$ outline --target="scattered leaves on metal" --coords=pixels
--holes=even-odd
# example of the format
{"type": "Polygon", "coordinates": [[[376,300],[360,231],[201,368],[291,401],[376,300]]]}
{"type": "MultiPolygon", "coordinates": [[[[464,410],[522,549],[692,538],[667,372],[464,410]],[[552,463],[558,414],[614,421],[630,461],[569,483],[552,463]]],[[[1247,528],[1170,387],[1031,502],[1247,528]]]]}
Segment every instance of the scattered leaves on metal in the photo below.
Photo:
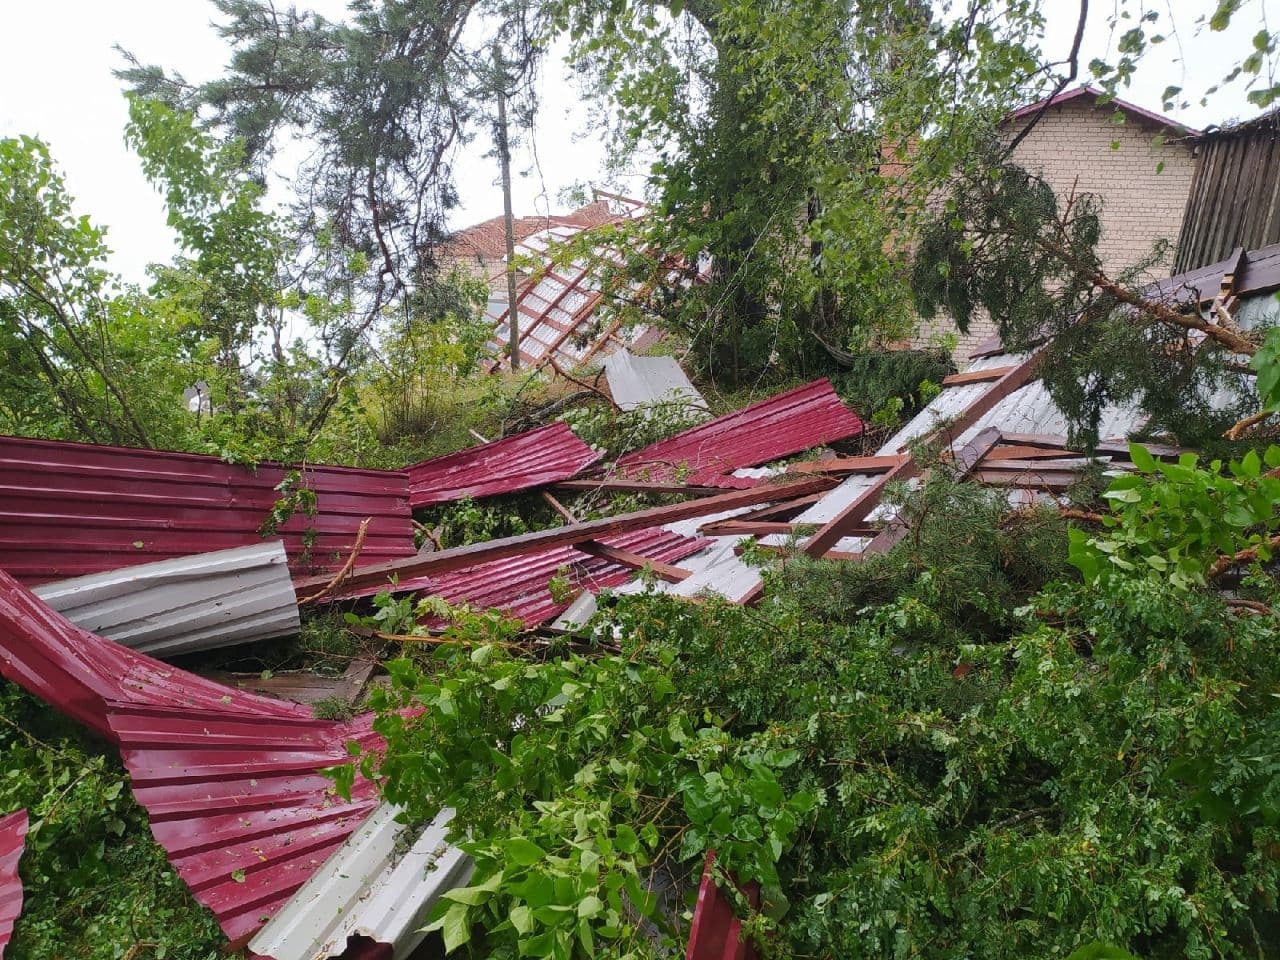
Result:
{"type": "Polygon", "coordinates": [[[565,423],[557,422],[533,430],[459,451],[445,456],[408,466],[410,504],[414,508],[455,501],[467,497],[475,499],[533,489],[573,477],[602,456],[580,440],[565,423]]]}
{"type": "Polygon", "coordinates": [[[859,435],[864,429],[863,421],[843,404],[826,377],[712,420],[618,459],[618,475],[630,478],[737,487],[753,486],[758,480],[731,476],[734,470],[761,465],[823,444],[859,435]]]}

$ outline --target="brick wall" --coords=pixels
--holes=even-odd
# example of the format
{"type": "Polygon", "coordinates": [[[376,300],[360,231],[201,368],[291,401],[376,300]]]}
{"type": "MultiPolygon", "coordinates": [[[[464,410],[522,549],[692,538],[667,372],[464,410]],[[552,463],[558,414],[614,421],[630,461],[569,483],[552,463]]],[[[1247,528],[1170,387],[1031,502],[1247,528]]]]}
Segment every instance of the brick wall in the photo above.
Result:
{"type": "MultiPolygon", "coordinates": [[[[1145,259],[1158,239],[1177,241],[1195,164],[1191,145],[1181,143],[1158,146],[1152,142],[1159,128],[1132,116],[1122,125],[1113,124],[1110,107],[1097,107],[1086,97],[1051,107],[1013,154],[1014,161],[1045,178],[1061,201],[1072,191],[1097,194],[1101,199],[1102,232],[1098,248],[1108,273],[1114,274],[1145,259]],[[1156,164],[1162,160],[1166,166],[1157,175],[1156,164]]],[[[954,355],[963,368],[972,349],[995,332],[991,320],[975,317],[968,335],[963,337],[954,355]]],[[[923,325],[911,343],[923,346],[940,334],[955,330],[951,322],[940,319],[923,325]]],[[[1151,269],[1152,278],[1169,275],[1172,250],[1163,263],[1151,269]]],[[[1010,124],[1006,136],[1013,137],[1022,126],[1020,121],[1010,124]]]]}

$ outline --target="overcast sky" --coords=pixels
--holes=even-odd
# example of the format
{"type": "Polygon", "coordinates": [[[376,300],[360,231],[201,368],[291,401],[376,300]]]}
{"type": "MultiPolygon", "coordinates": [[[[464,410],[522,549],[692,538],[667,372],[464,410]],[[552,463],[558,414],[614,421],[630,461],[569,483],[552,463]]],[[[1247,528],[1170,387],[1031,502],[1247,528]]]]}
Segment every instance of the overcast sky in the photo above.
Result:
{"type": "MultiPolygon", "coordinates": [[[[142,281],[147,263],[167,260],[175,250],[160,199],[143,178],[135,158],[122,143],[127,108],[112,70],[121,63],[112,46],[118,42],[143,60],[176,68],[193,81],[218,75],[228,52],[209,25],[214,9],[204,0],[41,0],[37,3],[0,0],[0,136],[31,134],[44,138],[64,173],[79,212],[108,227],[113,267],[130,280],[142,281]]],[[[587,132],[581,98],[552,64],[543,86],[535,165],[528,149],[516,156],[515,208],[518,215],[559,209],[558,193],[575,183],[603,184],[601,169],[604,158],[600,138],[587,132]]],[[[1161,91],[1171,83],[1199,91],[1220,79],[1225,63],[1248,45],[1266,3],[1242,15],[1227,36],[1197,32],[1192,24],[1200,12],[1214,9],[1217,0],[1169,0],[1184,26],[1182,35],[1146,62],[1125,98],[1159,113],[1161,91]]],[[[502,213],[495,160],[483,156],[489,145],[478,140],[458,164],[461,206],[452,225],[458,227],[502,213]]],[[[1195,105],[1173,117],[1195,128],[1255,114],[1238,86],[1219,93],[1205,109],[1195,105]]],[[[1066,53],[1075,24],[1075,2],[1048,0],[1051,16],[1045,46],[1058,57],[1066,53]]],[[[1105,19],[1112,5],[1094,1],[1082,62],[1107,54],[1112,36],[1105,19]]],[[[307,5],[331,17],[342,14],[342,0],[318,0],[307,5]]],[[[620,185],[634,192],[639,184],[620,185]]]]}

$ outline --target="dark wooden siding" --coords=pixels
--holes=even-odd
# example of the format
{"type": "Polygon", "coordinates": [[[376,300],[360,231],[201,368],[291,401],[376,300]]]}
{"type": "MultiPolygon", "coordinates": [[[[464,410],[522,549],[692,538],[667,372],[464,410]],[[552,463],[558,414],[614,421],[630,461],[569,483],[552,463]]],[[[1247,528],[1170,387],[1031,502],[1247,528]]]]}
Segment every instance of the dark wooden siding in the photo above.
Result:
{"type": "Polygon", "coordinates": [[[1176,275],[1224,259],[1236,248],[1254,249],[1280,242],[1280,115],[1274,112],[1235,128],[1205,135],[1199,146],[1199,159],[1191,186],[1173,270],[1176,275]]]}

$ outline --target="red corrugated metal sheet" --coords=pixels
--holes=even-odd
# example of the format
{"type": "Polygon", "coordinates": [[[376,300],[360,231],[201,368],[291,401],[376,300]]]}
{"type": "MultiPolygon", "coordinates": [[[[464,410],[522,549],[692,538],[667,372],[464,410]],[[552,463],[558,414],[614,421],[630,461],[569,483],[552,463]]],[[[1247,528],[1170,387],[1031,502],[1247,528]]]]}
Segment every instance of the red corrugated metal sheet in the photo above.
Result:
{"type": "MultiPolygon", "coordinates": [[[[711,869],[716,856],[710,851],[707,856],[697,898],[685,960],[755,960],[757,953],[749,938],[745,943],[740,937],[742,923],[735,914],[731,904],[714,880],[711,869]]],[[[759,906],[759,884],[752,883],[741,889],[754,908],[759,906]]]]}
{"type": "MultiPolygon", "coordinates": [[[[613,561],[590,556],[570,546],[531,551],[517,556],[484,563],[454,573],[399,581],[396,593],[414,592],[442,597],[452,604],[467,604],[478,609],[498,609],[532,627],[553,619],[569,607],[569,602],[555,602],[550,593],[550,582],[563,568],[572,591],[589,590],[593,592],[621,585],[636,575],[636,570],[613,561]]],[[[675,563],[709,545],[709,540],[689,537],[655,528],[601,539],[601,543],[638,554],[656,562],[675,563]]],[[[354,595],[365,596],[378,592],[378,588],[369,588],[354,595]]]]}
{"type": "Polygon", "coordinates": [[[4,954],[6,946],[10,941],[15,923],[22,909],[23,897],[23,888],[17,867],[23,852],[28,825],[28,818],[25,809],[0,818],[0,959],[4,954]]]}
{"type": "Polygon", "coordinates": [[[266,717],[310,718],[310,711],[305,707],[234,690],[140,654],[81,629],[44,604],[5,572],[0,570],[0,675],[14,682],[38,698],[103,736],[112,736],[106,717],[108,701],[213,709],[226,715],[247,714],[266,717]]]}
{"type": "Polygon", "coordinates": [[[618,472],[621,476],[665,481],[679,478],[683,483],[728,486],[751,486],[755,481],[729,476],[733,470],[764,464],[827,443],[859,435],[864,429],[863,421],[843,404],[825,377],[695,427],[618,459],[618,472]]]}
{"type": "MultiPolygon", "coordinates": [[[[281,494],[275,489],[287,472],[280,464],[262,463],[254,471],[206,456],[5,437],[0,439],[0,567],[29,584],[115,569],[134,564],[260,542],[258,530],[281,494]]],[[[334,569],[346,561],[362,519],[372,518],[360,559],[361,563],[378,562],[414,554],[407,473],[309,465],[303,472],[304,485],[316,492],[318,512],[313,518],[298,514],[279,528],[295,571],[311,573],[334,569]],[[308,557],[302,539],[309,528],[317,533],[308,557]]]]}
{"type": "Polygon", "coordinates": [[[228,714],[227,710],[112,704],[109,723],[130,776],[135,797],[148,812],[153,834],[198,901],[213,911],[232,944],[242,944],[274,914],[372,812],[378,801],[373,783],[358,777],[350,802],[335,795],[332,781],[319,770],[349,761],[345,746],[349,740],[375,750],[383,741],[370,730],[372,714],[344,724],[299,717],[266,717],[228,714]]]}
{"type": "Polygon", "coordinates": [[[414,508],[459,500],[465,497],[480,498],[530,489],[571,478],[602,456],[581,441],[565,423],[556,422],[540,428],[405,467],[409,477],[410,504],[414,508]]]}
{"type": "Polygon", "coordinates": [[[351,802],[335,797],[331,781],[317,771],[347,760],[345,744],[352,739],[373,750],[382,741],[370,730],[371,716],[344,723],[314,719],[307,708],[239,691],[155,661],[74,626],[0,570],[0,674],[119,745],[137,797],[150,816],[153,832],[198,900],[213,910],[227,935],[236,942],[247,937],[296,890],[377,804],[372,784],[358,779],[351,802]]]}

